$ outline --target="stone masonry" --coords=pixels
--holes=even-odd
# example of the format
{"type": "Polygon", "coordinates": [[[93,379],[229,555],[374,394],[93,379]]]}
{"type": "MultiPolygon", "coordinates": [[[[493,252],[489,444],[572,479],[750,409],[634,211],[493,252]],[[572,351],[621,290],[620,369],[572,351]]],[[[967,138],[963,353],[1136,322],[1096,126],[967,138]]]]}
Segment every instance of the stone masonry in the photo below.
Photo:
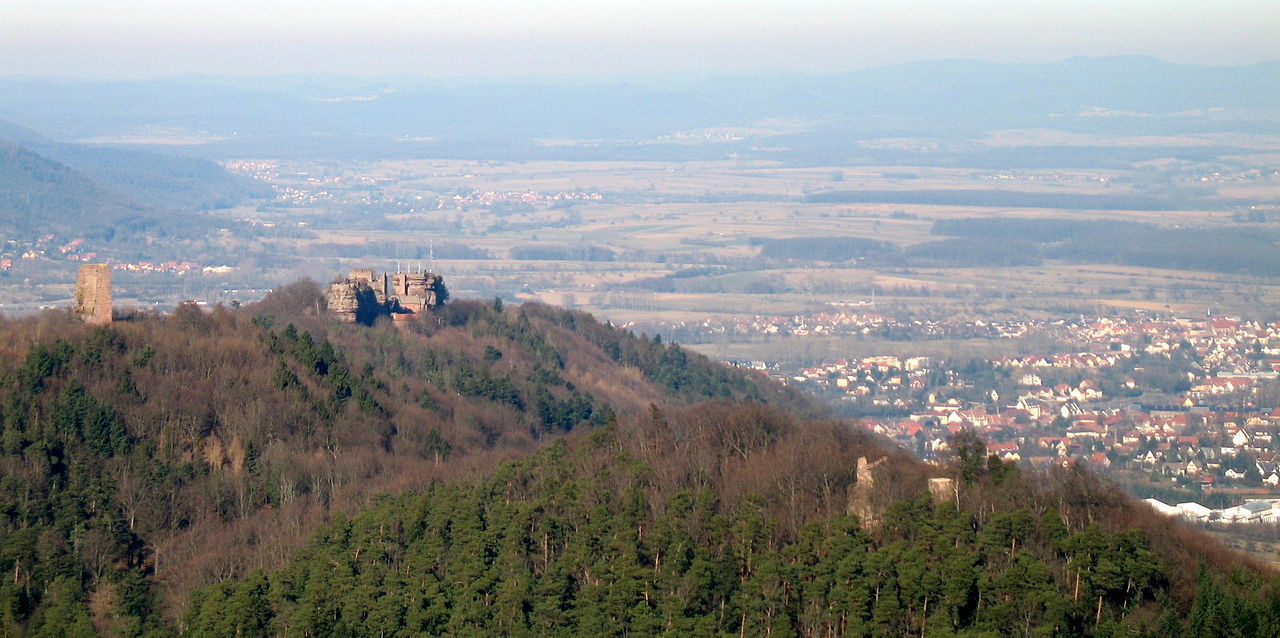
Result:
{"type": "Polygon", "coordinates": [[[90,264],[80,266],[76,284],[74,313],[81,317],[86,323],[101,325],[110,324],[113,318],[112,307],[111,271],[109,264],[90,264]]]}
{"type": "Polygon", "coordinates": [[[349,323],[363,323],[370,324],[379,316],[388,315],[394,320],[403,320],[440,306],[448,296],[441,276],[431,272],[399,272],[390,275],[386,273],[379,275],[371,268],[356,268],[347,277],[331,283],[326,293],[326,299],[329,312],[340,320],[349,323]]]}
{"type": "Polygon", "coordinates": [[[857,458],[856,482],[848,487],[848,513],[857,516],[864,527],[874,527],[879,524],[878,514],[872,502],[872,497],[875,487],[874,469],[887,459],[883,458],[870,463],[865,456],[857,458]]]}

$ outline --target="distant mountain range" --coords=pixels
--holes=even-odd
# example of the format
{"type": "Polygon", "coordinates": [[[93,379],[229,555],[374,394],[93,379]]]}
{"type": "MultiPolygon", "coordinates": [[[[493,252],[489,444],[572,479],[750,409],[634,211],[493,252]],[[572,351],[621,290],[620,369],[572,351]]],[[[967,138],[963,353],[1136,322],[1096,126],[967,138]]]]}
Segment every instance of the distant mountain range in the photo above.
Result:
{"type": "MultiPolygon", "coordinates": [[[[150,80],[90,81],[20,77],[0,78],[0,116],[21,121],[64,141],[90,140],[143,145],[172,144],[203,156],[454,156],[587,158],[619,155],[673,159],[746,154],[794,159],[850,155],[857,140],[889,136],[932,135],[959,137],[995,129],[1037,127],[1096,133],[1159,134],[1210,132],[1280,133],[1280,61],[1231,68],[1185,65],[1139,56],[1074,59],[1042,64],[1007,64],[973,61],[914,63],[830,74],[736,75],[697,80],[655,82],[518,80],[448,81],[419,78],[356,78],[333,76],[294,76],[260,79],[185,76],[150,80]],[[708,143],[699,133],[719,127],[739,130],[708,143]]],[[[860,156],[895,157],[893,152],[859,149],[860,156]]]]}
{"type": "Polygon", "coordinates": [[[145,232],[176,235],[204,226],[188,214],[184,219],[173,216],[178,212],[193,212],[231,206],[249,197],[270,195],[269,188],[225,171],[222,167],[208,160],[163,155],[149,151],[58,143],[20,125],[0,120],[0,230],[22,235],[51,233],[72,234],[104,240],[124,239],[123,235],[145,232]]]}

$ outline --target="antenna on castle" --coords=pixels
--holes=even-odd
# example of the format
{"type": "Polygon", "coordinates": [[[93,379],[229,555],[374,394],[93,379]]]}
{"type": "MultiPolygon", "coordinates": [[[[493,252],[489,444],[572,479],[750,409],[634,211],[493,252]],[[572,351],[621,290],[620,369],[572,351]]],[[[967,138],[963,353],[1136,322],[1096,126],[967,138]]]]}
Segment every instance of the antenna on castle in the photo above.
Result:
{"type": "Polygon", "coordinates": [[[434,241],[432,238],[429,242],[429,269],[434,273],[434,241]]]}

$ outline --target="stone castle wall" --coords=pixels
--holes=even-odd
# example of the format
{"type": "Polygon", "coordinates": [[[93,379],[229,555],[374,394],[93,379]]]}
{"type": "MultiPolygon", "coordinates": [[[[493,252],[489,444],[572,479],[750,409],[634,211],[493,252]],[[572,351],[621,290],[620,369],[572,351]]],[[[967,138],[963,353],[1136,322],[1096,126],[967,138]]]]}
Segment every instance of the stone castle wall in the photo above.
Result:
{"type": "Polygon", "coordinates": [[[358,268],[351,271],[348,277],[330,284],[326,297],[329,312],[339,320],[350,323],[371,323],[379,315],[389,315],[394,319],[404,319],[438,306],[443,298],[443,279],[437,274],[428,272],[383,274],[379,276],[372,268],[358,268]]]}

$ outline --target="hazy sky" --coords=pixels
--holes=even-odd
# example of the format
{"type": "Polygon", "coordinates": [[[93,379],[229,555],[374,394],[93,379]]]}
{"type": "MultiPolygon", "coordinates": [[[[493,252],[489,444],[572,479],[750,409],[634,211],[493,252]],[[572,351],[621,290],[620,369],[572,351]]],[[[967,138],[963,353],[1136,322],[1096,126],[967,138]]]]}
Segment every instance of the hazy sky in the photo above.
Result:
{"type": "Polygon", "coordinates": [[[916,60],[976,58],[998,61],[1050,61],[1078,55],[1146,54],[1177,62],[1241,64],[1280,58],[1280,3],[1276,0],[648,0],[79,0],[0,0],[0,74],[132,77],[187,73],[250,74],[321,72],[352,74],[498,75],[769,70],[829,71],[916,60]]]}

